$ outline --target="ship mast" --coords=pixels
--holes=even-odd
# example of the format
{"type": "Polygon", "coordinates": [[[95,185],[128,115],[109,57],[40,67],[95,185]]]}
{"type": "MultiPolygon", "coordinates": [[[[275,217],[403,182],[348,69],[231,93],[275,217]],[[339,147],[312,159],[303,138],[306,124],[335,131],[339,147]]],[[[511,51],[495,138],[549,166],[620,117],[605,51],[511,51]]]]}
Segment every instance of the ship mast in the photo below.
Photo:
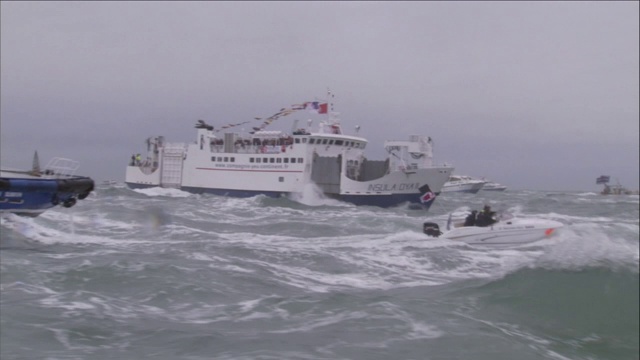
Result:
{"type": "Polygon", "coordinates": [[[39,176],[41,171],[40,168],[39,159],[37,151],[35,151],[33,159],[32,166],[31,174],[37,176],[39,176]]]}
{"type": "Polygon", "coordinates": [[[331,128],[332,133],[338,134],[342,134],[339,116],[338,118],[339,113],[334,112],[333,100],[334,96],[329,88],[327,88],[327,92],[328,114],[329,115],[328,124],[331,128]]]}
{"type": "Polygon", "coordinates": [[[336,116],[337,115],[334,111],[334,107],[333,100],[334,96],[329,88],[327,88],[327,94],[328,112],[330,123],[335,123],[337,119],[336,116]]]}

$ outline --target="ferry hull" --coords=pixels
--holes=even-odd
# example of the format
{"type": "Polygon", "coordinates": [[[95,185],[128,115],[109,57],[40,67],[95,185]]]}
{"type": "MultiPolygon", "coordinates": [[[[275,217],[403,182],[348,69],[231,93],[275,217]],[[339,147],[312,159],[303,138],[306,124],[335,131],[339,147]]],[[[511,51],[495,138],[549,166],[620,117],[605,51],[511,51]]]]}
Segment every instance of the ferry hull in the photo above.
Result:
{"type": "Polygon", "coordinates": [[[422,204],[419,200],[419,194],[401,194],[379,195],[338,195],[332,196],[333,198],[360,206],[375,206],[384,208],[397,206],[404,203],[413,204],[420,204],[420,208],[427,210],[429,209],[432,203],[422,204]]]}
{"type": "Polygon", "coordinates": [[[255,196],[259,195],[263,195],[274,198],[282,197],[287,195],[287,193],[274,191],[255,191],[245,190],[223,189],[217,189],[197,187],[181,187],[180,189],[191,193],[200,194],[211,194],[215,195],[242,198],[246,198],[255,196]]]}
{"type": "MultiPolygon", "coordinates": [[[[419,208],[427,210],[431,207],[431,203],[423,204],[419,201],[419,193],[411,194],[398,194],[376,195],[362,195],[326,194],[327,197],[359,206],[375,206],[383,208],[397,206],[404,203],[415,204],[420,204],[419,208]]],[[[286,197],[295,193],[268,191],[256,191],[225,189],[216,189],[197,187],[179,187],[180,190],[196,194],[208,194],[241,198],[246,198],[263,195],[273,198],[286,197]]],[[[133,183],[126,183],[129,188],[134,189],[147,189],[156,187],[158,186],[133,183]]]]}

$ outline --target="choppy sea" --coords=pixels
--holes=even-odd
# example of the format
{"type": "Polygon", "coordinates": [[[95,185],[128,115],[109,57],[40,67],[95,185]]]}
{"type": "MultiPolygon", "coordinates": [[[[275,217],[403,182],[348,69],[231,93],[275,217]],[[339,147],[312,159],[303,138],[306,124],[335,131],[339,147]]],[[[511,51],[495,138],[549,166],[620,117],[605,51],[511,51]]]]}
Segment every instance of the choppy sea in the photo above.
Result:
{"type": "Polygon", "coordinates": [[[588,192],[507,191],[441,195],[428,213],[403,206],[393,208],[359,207],[320,197],[313,189],[295,198],[256,197],[243,199],[193,194],[167,189],[131,190],[120,184],[101,187],[71,209],[56,207],[33,219],[8,214],[0,219],[0,356],[1,360],[28,359],[223,359],[361,359],[365,360],[516,359],[639,359],[639,196],[604,196],[588,192]],[[420,231],[424,220],[445,224],[449,212],[459,217],[484,205],[519,216],[560,220],[566,226],[552,238],[511,249],[481,249],[442,239],[429,239],[420,231]]]}

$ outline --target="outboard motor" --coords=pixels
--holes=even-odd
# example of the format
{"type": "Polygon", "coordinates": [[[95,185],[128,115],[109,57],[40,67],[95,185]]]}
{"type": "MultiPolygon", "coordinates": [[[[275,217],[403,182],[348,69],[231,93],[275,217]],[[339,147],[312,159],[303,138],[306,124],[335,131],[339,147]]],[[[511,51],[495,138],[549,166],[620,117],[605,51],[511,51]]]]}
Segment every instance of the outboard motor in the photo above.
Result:
{"type": "Polygon", "coordinates": [[[425,222],[423,225],[423,232],[427,235],[433,237],[438,237],[443,234],[442,233],[439,229],[439,228],[438,224],[431,222],[425,222]]]}

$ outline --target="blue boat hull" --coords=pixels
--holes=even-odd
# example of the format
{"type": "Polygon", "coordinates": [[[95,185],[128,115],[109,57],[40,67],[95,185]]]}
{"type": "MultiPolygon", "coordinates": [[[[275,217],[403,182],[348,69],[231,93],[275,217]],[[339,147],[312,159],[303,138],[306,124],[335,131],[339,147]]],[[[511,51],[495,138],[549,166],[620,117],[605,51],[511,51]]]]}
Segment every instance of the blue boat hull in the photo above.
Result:
{"type": "Polygon", "coordinates": [[[69,207],[73,206],[77,201],[86,198],[95,186],[93,180],[87,177],[77,177],[64,179],[48,178],[3,178],[0,178],[0,212],[9,212],[21,215],[36,216],[40,214],[46,210],[58,205],[69,207]]]}

